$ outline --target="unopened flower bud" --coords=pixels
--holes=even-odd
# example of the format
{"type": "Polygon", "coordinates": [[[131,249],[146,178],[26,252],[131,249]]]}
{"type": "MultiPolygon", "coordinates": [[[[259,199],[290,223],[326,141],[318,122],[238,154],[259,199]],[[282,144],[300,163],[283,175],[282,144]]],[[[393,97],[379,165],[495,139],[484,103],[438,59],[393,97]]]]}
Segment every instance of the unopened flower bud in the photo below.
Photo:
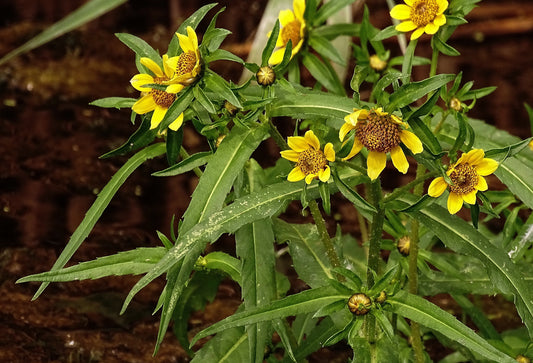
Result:
{"type": "Polygon", "coordinates": [[[386,301],[387,297],[387,295],[385,291],[381,291],[379,295],[376,299],[376,302],[381,303],[379,304],[383,304],[386,301]]]}
{"type": "Polygon", "coordinates": [[[260,85],[264,86],[268,86],[273,84],[276,78],[275,73],[272,68],[268,67],[269,66],[265,66],[260,68],[258,72],[256,74],[257,81],[260,85]]]}
{"type": "Polygon", "coordinates": [[[461,103],[459,99],[453,96],[449,102],[449,107],[454,110],[460,112],[462,108],[461,103]]]}
{"type": "Polygon", "coordinates": [[[407,236],[403,236],[405,237],[400,238],[397,245],[397,248],[400,253],[405,256],[408,256],[410,251],[410,238],[407,236]]]}
{"type": "Polygon", "coordinates": [[[349,309],[353,314],[358,315],[363,315],[367,314],[372,304],[370,298],[366,294],[362,293],[356,293],[349,298],[348,305],[349,309]]]}
{"type": "Polygon", "coordinates": [[[382,60],[376,55],[375,54],[369,57],[370,67],[379,72],[383,70],[387,66],[387,62],[382,60]]]}
{"type": "Polygon", "coordinates": [[[518,355],[515,359],[517,362],[522,363],[531,363],[531,359],[527,357],[522,355],[518,355]]]}

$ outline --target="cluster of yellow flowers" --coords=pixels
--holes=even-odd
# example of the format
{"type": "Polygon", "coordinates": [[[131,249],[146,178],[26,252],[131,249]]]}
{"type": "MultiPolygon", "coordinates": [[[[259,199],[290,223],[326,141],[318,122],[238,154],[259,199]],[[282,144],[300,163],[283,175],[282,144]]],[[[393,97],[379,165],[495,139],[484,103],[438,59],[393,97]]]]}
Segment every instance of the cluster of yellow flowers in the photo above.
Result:
{"type": "MultiPolygon", "coordinates": [[[[402,121],[400,117],[383,111],[381,107],[370,109],[354,109],[352,113],[345,117],[345,122],[338,133],[341,142],[345,141],[348,134],[354,130],[353,145],[348,155],[341,160],[345,161],[353,158],[364,148],[368,151],[367,162],[367,173],[371,180],[377,179],[385,167],[388,153],[396,170],[406,174],[409,164],[402,148],[401,143],[414,154],[422,153],[424,145],[415,134],[407,130],[409,125],[402,121]]],[[[477,191],[485,191],[488,187],[484,177],[493,173],[498,166],[497,162],[484,156],[484,151],[480,149],[473,149],[459,158],[456,163],[449,166],[446,173],[452,184],[447,183],[444,177],[438,177],[429,185],[428,194],[433,197],[439,197],[449,188],[449,194],[447,206],[450,213],[455,214],[461,209],[463,202],[475,205],[477,191]]],[[[281,151],[281,157],[297,163],[288,176],[288,181],[299,181],[304,179],[308,185],[316,178],[325,183],[329,180],[331,173],[328,163],[335,161],[335,152],[331,143],[326,144],[322,152],[320,142],[313,131],[307,131],[304,137],[288,137],[288,144],[291,150],[281,151]]],[[[391,17],[401,21],[395,29],[403,32],[412,31],[411,40],[417,39],[424,33],[435,34],[440,27],[446,23],[444,12],[448,7],[448,0],[404,0],[405,4],[396,5],[390,12],[391,17]]],[[[280,12],[279,18],[282,29],[276,45],[280,48],[271,57],[269,63],[274,64],[280,63],[289,39],[293,43],[292,56],[301,49],[305,33],[305,22],[303,18],[305,7],[305,0],[294,0],[294,11],[286,10],[280,12]]]]}
{"type": "MultiPolygon", "coordinates": [[[[163,119],[168,109],[176,99],[176,95],[195,80],[201,69],[201,62],[197,36],[193,28],[189,26],[187,29],[187,36],[176,32],[182,52],[179,56],[169,58],[166,54],[162,56],[163,69],[152,59],[145,57],[140,58],[140,63],[148,69],[152,74],[142,73],[135,75],[130,81],[133,87],[145,94],[132,106],[132,110],[138,114],[144,114],[153,111],[150,128],[153,129],[157,128],[163,119]],[[158,85],[167,86],[165,91],[150,85],[158,85]]],[[[183,114],[180,114],[169,126],[170,129],[175,131],[179,129],[183,122],[183,114]]]]}

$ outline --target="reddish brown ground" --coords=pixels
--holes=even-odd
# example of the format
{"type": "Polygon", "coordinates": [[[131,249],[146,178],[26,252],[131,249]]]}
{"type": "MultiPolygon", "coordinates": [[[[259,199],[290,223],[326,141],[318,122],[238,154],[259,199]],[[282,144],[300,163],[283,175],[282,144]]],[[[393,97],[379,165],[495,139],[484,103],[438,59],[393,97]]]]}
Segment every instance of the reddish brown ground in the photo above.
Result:
{"type": "MultiPolygon", "coordinates": [[[[124,316],[117,316],[124,297],[137,278],[126,277],[51,285],[37,301],[29,302],[37,284],[14,285],[14,281],[23,276],[49,269],[94,199],[97,193],[126,159],[120,157],[99,161],[98,156],[120,145],[134,130],[127,110],[104,110],[86,105],[93,99],[111,96],[138,96],[127,83],[135,71],[132,53],[112,35],[117,32],[129,32],[142,37],[156,48],[164,49],[175,28],[174,19],[187,16],[206,1],[195,0],[176,8],[177,1],[132,1],[90,24],[0,67],[0,247],[0,362],[185,362],[188,358],[169,332],[157,357],[151,358],[159,317],[150,315],[164,282],[153,283],[139,294],[124,316]]],[[[450,43],[462,52],[462,57],[442,59],[440,71],[454,73],[464,70],[464,80],[474,80],[476,87],[496,85],[499,90],[480,102],[471,115],[488,121],[521,137],[531,136],[523,102],[533,105],[533,51],[533,7],[527,0],[502,2],[485,1],[469,18],[471,23],[460,28],[450,43]]],[[[171,214],[182,215],[197,180],[193,175],[159,179],[149,176],[151,172],[164,168],[165,162],[157,159],[140,168],[123,186],[87,240],[73,258],[74,263],[136,247],[158,245],[155,229],[168,234],[171,214]]],[[[81,1],[49,1],[45,2],[1,0],[0,56],[26,41],[79,5],[81,1]]],[[[219,25],[233,31],[224,46],[245,57],[266,1],[220,1],[228,8],[219,18],[219,25]]],[[[221,286],[216,301],[203,312],[195,313],[190,327],[196,330],[232,313],[241,301],[236,286],[228,282],[221,286]]],[[[350,356],[349,351],[340,346],[315,354],[311,361],[344,362],[350,356]]],[[[390,25],[383,1],[367,1],[375,26],[390,25]]],[[[205,148],[194,131],[186,127],[185,144],[192,151],[205,148]]],[[[214,66],[216,70],[236,81],[239,77],[239,67],[225,63],[214,66]]],[[[520,324],[518,317],[492,315],[499,329],[520,324]]],[[[348,232],[355,222],[350,209],[342,207],[338,210],[348,232]]],[[[435,359],[445,353],[435,344],[427,347],[435,359]]],[[[421,41],[421,55],[429,55],[427,39],[421,41]]],[[[447,299],[443,296],[436,301],[456,312],[447,299]]],[[[488,311],[502,301],[488,300],[488,311]]],[[[423,77],[428,69],[420,69],[418,76],[423,77]]],[[[394,53],[398,51],[395,44],[389,43],[394,53]]],[[[221,244],[231,250],[231,242],[221,244]]]]}

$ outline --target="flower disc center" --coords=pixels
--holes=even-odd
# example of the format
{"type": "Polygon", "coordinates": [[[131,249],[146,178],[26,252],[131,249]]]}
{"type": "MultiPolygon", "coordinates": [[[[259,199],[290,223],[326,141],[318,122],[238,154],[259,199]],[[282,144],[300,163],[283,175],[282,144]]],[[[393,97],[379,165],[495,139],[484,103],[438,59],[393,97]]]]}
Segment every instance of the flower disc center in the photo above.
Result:
{"type": "Polygon", "coordinates": [[[327,161],[325,154],[320,150],[316,150],[313,148],[309,148],[299,154],[296,166],[300,168],[302,172],[306,175],[313,174],[317,174],[321,170],[325,168],[327,161]]]}
{"type": "Polygon", "coordinates": [[[284,26],[281,30],[281,38],[285,46],[288,42],[290,39],[292,42],[292,48],[296,47],[300,40],[300,33],[301,25],[300,21],[296,20],[294,20],[284,26]]]}
{"type": "Polygon", "coordinates": [[[401,129],[399,124],[392,122],[389,115],[380,116],[373,112],[368,115],[366,122],[362,121],[358,121],[356,128],[356,136],[360,141],[369,151],[388,152],[399,145],[401,141],[400,136],[401,129]]]}
{"type": "Polygon", "coordinates": [[[414,2],[411,8],[410,17],[413,22],[419,27],[425,26],[434,20],[438,13],[439,7],[435,0],[419,0],[414,2]]]}
{"type": "Polygon", "coordinates": [[[189,73],[193,71],[197,60],[195,52],[191,51],[190,51],[180,54],[177,63],[176,69],[176,73],[179,75],[183,75],[189,73]]]}
{"type": "Polygon", "coordinates": [[[450,191],[460,195],[467,194],[475,190],[475,188],[478,183],[478,175],[476,171],[473,167],[466,163],[464,164],[460,164],[456,166],[449,176],[453,183],[453,185],[450,185],[450,191]]]}
{"type": "MultiPolygon", "coordinates": [[[[168,93],[162,90],[152,88],[149,93],[153,98],[154,102],[159,106],[168,109],[176,99],[176,95],[174,94],[168,93]]],[[[168,81],[168,77],[154,77],[154,83],[161,84],[166,81],[168,81]]]]}

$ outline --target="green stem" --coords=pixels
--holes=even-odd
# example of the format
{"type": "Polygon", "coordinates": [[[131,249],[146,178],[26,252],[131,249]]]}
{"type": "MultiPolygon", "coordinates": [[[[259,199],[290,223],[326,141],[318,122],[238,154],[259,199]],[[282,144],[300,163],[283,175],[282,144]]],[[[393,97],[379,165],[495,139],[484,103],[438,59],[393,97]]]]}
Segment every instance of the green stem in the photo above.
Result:
{"type": "Polygon", "coordinates": [[[289,149],[289,147],[286,141],[272,122],[273,121],[269,118],[267,122],[268,122],[270,131],[270,134],[278,146],[281,150],[285,150],[289,149]]]}
{"type": "MultiPolygon", "coordinates": [[[[380,257],[381,243],[385,213],[385,211],[382,207],[382,192],[379,178],[370,183],[370,191],[371,197],[377,212],[373,217],[369,242],[367,269],[367,286],[370,290],[374,284],[374,273],[378,272],[380,257]]],[[[371,348],[371,362],[377,362],[377,347],[375,346],[376,336],[376,322],[375,317],[369,314],[365,316],[365,330],[366,336],[371,348]]]]}
{"type": "MultiPolygon", "coordinates": [[[[408,290],[410,294],[418,294],[418,267],[417,265],[419,249],[419,224],[418,220],[413,219],[411,223],[410,246],[408,264],[409,268],[408,275],[408,290]]],[[[411,320],[411,340],[416,362],[419,363],[424,363],[424,347],[422,343],[419,324],[411,320]]],[[[420,179],[427,175],[425,167],[421,164],[418,164],[416,175],[416,179],[420,179]]],[[[421,183],[414,187],[413,194],[418,196],[422,195],[423,189],[423,184],[421,183]]]]}
{"type": "MultiPolygon", "coordinates": [[[[190,157],[190,156],[186,150],[185,150],[183,146],[180,149],[180,155],[182,159],[185,159],[190,157]]],[[[203,173],[198,167],[194,167],[196,168],[193,168],[194,173],[198,176],[196,177],[201,177],[203,173]]]]}
{"type": "Polygon", "coordinates": [[[340,261],[337,255],[332,242],[327,231],[326,225],[318,206],[318,203],[314,199],[309,201],[309,207],[320,237],[325,247],[327,256],[333,268],[341,266],[340,261]]]}
{"type": "Polygon", "coordinates": [[[437,50],[436,47],[433,50],[432,54],[432,58],[431,63],[429,77],[436,75],[438,60],[439,53],[438,48],[437,50]]]}

